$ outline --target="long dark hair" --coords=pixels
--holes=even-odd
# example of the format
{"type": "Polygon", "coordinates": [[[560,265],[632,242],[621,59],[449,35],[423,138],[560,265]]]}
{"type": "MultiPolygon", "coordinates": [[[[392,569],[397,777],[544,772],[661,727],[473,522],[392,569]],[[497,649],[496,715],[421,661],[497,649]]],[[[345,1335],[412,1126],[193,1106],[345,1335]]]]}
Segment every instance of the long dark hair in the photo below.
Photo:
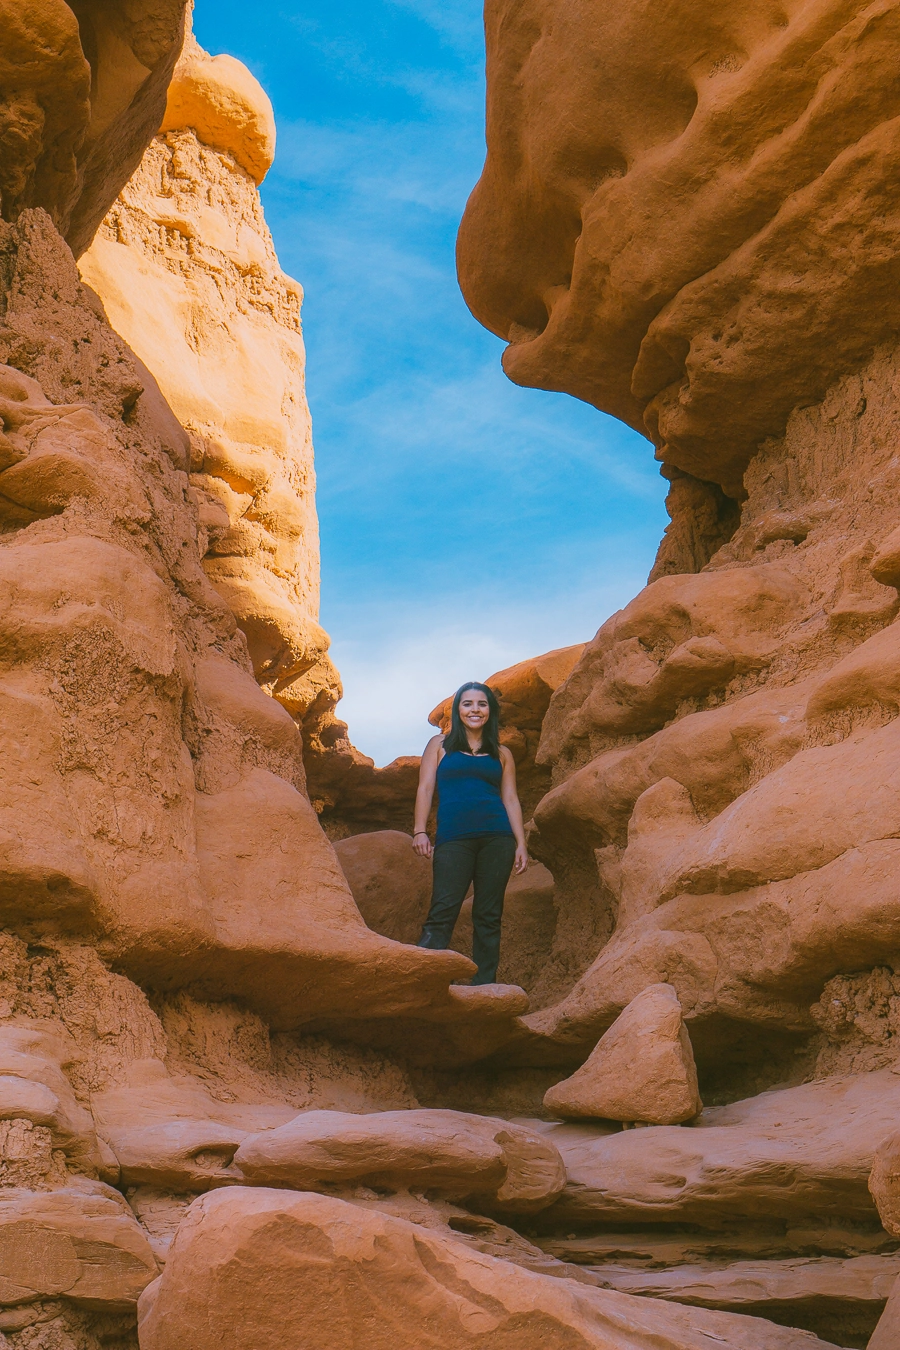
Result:
{"type": "Polygon", "coordinates": [[[443,748],[446,754],[455,751],[471,753],[466,730],[459,713],[459,707],[463,694],[470,690],[477,690],[486,695],[489,708],[489,718],[482,728],[482,752],[486,752],[496,759],[500,758],[499,732],[500,728],[500,708],[495,693],[487,686],[477,682],[467,682],[460,687],[454,695],[451,712],[451,726],[443,741],[443,748]]]}

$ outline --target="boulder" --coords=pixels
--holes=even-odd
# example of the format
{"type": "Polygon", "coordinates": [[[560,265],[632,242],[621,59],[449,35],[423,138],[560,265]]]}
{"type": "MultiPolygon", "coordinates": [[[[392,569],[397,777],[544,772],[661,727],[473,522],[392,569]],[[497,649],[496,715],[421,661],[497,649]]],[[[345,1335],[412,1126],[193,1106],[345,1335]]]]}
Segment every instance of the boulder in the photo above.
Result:
{"type": "Polygon", "coordinates": [[[123,1197],[103,1183],[75,1180],[66,1188],[41,1193],[12,1188],[0,1191],[0,1304],[26,1303],[36,1299],[61,1297],[101,1309],[133,1309],[142,1290],[158,1275],[158,1265],[145,1235],[123,1197]]]}
{"type": "Polygon", "coordinates": [[[353,836],[336,842],[335,851],[356,903],[368,927],[374,931],[399,942],[414,944],[418,941],[430,903],[432,882],[431,861],[414,853],[411,836],[396,830],[383,830],[353,836]]]}
{"type": "Polygon", "coordinates": [[[642,991],[627,1007],[595,1047],[585,1064],[572,1076],[549,1089],[544,1098],[545,1109],[567,1118],[597,1118],[658,1125],[676,1125],[692,1118],[702,1110],[693,1053],[676,992],[670,984],[655,984],[642,991]]]}
{"type": "Polygon", "coordinates": [[[250,1182],[309,1190],[358,1184],[397,1190],[412,1188],[456,1199],[470,1198],[509,1212],[534,1213],[552,1203],[565,1183],[565,1172],[555,1146],[530,1129],[504,1121],[447,1110],[412,1110],[356,1116],[334,1111],[308,1111],[287,1124],[245,1139],[234,1156],[234,1169],[250,1182]]]}
{"type": "Polygon", "coordinates": [[[893,1237],[900,1237],[900,1133],[895,1132],[886,1136],[880,1143],[875,1152],[873,1166],[869,1180],[869,1189],[876,1205],[883,1226],[893,1237]]]}
{"type": "Polygon", "coordinates": [[[191,1206],[172,1244],[163,1276],[146,1291],[139,1308],[141,1350],[233,1350],[281,1350],[285,1344],[316,1350],[363,1344],[375,1350],[532,1350],[539,1345],[561,1350],[707,1350],[711,1344],[726,1350],[829,1350],[818,1338],[752,1318],[662,1304],[535,1273],[472,1250],[430,1229],[325,1196],[238,1188],[206,1195],[191,1206]]]}

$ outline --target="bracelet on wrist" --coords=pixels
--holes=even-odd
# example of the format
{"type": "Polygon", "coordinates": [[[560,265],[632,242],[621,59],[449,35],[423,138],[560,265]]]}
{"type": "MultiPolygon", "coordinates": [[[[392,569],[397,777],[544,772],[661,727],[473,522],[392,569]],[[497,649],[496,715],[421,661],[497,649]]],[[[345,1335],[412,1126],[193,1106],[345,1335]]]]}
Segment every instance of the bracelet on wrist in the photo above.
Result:
{"type": "Polygon", "coordinates": [[[414,836],[412,837],[417,837],[420,835],[426,835],[427,838],[427,831],[423,830],[422,831],[418,831],[414,832],[414,836]]]}

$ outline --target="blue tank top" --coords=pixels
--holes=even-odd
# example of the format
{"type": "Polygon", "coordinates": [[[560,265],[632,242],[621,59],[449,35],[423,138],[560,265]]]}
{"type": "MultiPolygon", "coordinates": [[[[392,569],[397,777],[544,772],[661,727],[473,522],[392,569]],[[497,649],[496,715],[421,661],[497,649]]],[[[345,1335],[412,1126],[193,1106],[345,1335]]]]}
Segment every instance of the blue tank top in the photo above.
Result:
{"type": "Polygon", "coordinates": [[[499,834],[512,835],[508,815],[500,795],[502,768],[500,761],[489,755],[474,756],[460,751],[454,751],[443,755],[437,770],[438,807],[435,846],[454,840],[499,834]]]}

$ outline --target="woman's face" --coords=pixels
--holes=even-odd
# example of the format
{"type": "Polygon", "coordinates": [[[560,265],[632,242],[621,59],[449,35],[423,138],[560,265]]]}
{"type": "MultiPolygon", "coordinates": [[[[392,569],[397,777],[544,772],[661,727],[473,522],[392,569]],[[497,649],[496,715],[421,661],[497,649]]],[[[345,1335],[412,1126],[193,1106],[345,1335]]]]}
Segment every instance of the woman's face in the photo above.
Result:
{"type": "Polygon", "coordinates": [[[469,689],[464,692],[460,700],[459,713],[464,726],[470,731],[478,731],[487,723],[490,713],[489,703],[486,695],[480,690],[469,689]]]}

